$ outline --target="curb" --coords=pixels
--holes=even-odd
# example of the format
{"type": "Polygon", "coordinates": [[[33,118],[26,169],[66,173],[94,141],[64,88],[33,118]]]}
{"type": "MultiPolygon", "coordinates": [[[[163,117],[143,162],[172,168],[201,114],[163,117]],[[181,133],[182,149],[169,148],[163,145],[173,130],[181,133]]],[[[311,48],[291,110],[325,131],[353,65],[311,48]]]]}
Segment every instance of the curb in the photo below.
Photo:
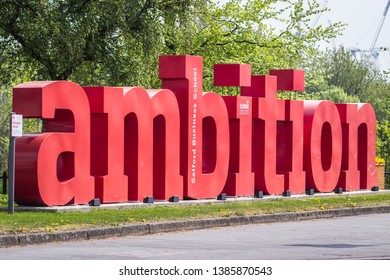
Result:
{"type": "Polygon", "coordinates": [[[40,233],[16,235],[6,235],[0,236],[0,248],[53,243],[58,242],[80,241],[116,237],[136,236],[179,231],[198,230],[203,229],[244,225],[266,223],[285,222],[300,221],[325,218],[331,218],[360,215],[390,213],[390,205],[386,206],[365,207],[336,209],[316,211],[312,211],[256,215],[248,216],[240,216],[221,218],[214,218],[194,220],[176,221],[118,226],[88,229],[73,231],[68,231],[52,233],[40,233]]]}

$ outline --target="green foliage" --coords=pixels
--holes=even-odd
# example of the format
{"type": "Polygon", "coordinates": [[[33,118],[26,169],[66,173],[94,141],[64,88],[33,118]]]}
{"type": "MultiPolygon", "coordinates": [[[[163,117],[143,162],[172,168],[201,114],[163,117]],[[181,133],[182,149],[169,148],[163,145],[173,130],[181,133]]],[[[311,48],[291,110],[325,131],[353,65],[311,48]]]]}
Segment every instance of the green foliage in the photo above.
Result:
{"type": "Polygon", "coordinates": [[[388,120],[385,121],[381,123],[378,123],[377,128],[377,155],[382,158],[384,158],[386,162],[390,163],[390,124],[388,120]]]}
{"type": "MultiPolygon", "coordinates": [[[[7,156],[8,118],[11,107],[11,92],[13,87],[25,81],[38,80],[70,80],[83,85],[92,85],[125,86],[138,85],[147,88],[157,88],[161,86],[158,77],[158,56],[162,54],[183,54],[200,55],[204,57],[204,91],[214,90],[212,70],[215,63],[251,63],[254,74],[263,74],[272,68],[288,68],[297,67],[302,61],[302,54],[313,52],[314,43],[321,39],[328,40],[341,33],[342,24],[338,23],[325,27],[319,26],[312,30],[309,24],[311,17],[321,12],[320,5],[314,0],[251,0],[245,1],[231,0],[222,6],[208,0],[145,0],[136,1],[122,0],[61,0],[57,1],[41,0],[0,0],[0,124],[0,171],[6,168],[7,156]],[[272,27],[275,22],[283,23],[284,28],[278,30],[272,27]]],[[[41,128],[38,120],[26,121],[25,131],[39,131],[41,128]]],[[[236,89],[228,89],[226,94],[234,94],[236,89]]]]}
{"type": "Polygon", "coordinates": [[[325,73],[328,84],[341,87],[348,95],[352,95],[360,97],[366,93],[371,84],[377,77],[378,73],[371,61],[366,58],[358,61],[354,57],[350,51],[342,47],[329,53],[329,59],[325,60],[326,74],[325,73]]]}
{"type": "Polygon", "coordinates": [[[27,65],[19,61],[18,57],[14,59],[7,58],[7,54],[6,56],[0,56],[0,173],[7,170],[8,156],[9,130],[9,120],[10,114],[12,107],[12,88],[19,84],[33,79],[34,77],[33,71],[28,71],[31,69],[27,65]],[[20,62],[19,66],[17,64],[20,62]]]}
{"type": "MultiPolygon", "coordinates": [[[[389,115],[390,89],[388,74],[378,72],[368,59],[356,60],[347,49],[341,48],[326,52],[316,51],[315,43],[321,40],[330,40],[341,33],[344,24],[336,23],[326,27],[319,25],[314,28],[309,27],[311,19],[322,11],[317,0],[250,0],[246,1],[230,0],[221,5],[208,0],[142,0],[138,1],[120,0],[61,0],[57,1],[41,0],[0,0],[0,13],[2,17],[0,24],[0,131],[0,171],[6,169],[8,142],[8,119],[11,108],[11,91],[15,85],[31,80],[71,80],[83,85],[138,85],[148,88],[160,87],[158,76],[158,56],[162,54],[183,54],[200,55],[204,57],[204,91],[223,91],[213,86],[213,64],[218,63],[251,63],[253,74],[267,74],[269,69],[292,68],[303,68],[306,72],[306,91],[302,93],[282,93],[282,98],[303,99],[328,99],[338,103],[345,102],[368,102],[374,105],[378,121],[378,153],[388,160],[389,150],[387,132],[389,115]],[[273,26],[284,26],[278,29],[273,26]]],[[[25,131],[41,131],[41,126],[37,119],[25,122],[25,131]]],[[[238,91],[234,88],[226,88],[222,94],[236,95],[238,91]]]]}
{"type": "Polygon", "coordinates": [[[328,89],[323,91],[317,92],[318,98],[316,99],[321,100],[331,100],[336,103],[358,103],[360,99],[356,96],[348,95],[342,88],[332,85],[328,88],[328,89]]]}
{"type": "Polygon", "coordinates": [[[322,39],[331,39],[341,32],[342,26],[340,22],[325,28],[319,26],[315,29],[310,28],[308,23],[312,16],[320,12],[319,5],[316,1],[286,1],[264,0],[238,1],[232,0],[222,6],[211,5],[203,15],[202,20],[193,31],[194,36],[185,42],[185,47],[176,47],[174,53],[186,53],[204,56],[205,89],[214,91],[212,70],[215,63],[244,63],[251,64],[253,74],[267,74],[269,69],[296,68],[302,63],[303,54],[312,52],[316,41],[322,39]],[[275,23],[283,25],[283,29],[279,30],[273,27],[275,23]],[[304,9],[304,2],[308,2],[308,6],[304,9]]]}
{"type": "Polygon", "coordinates": [[[6,85],[0,84],[0,173],[6,170],[7,166],[8,158],[9,134],[9,114],[11,111],[11,99],[10,95],[11,89],[6,85]]]}
{"type": "Polygon", "coordinates": [[[6,195],[0,194],[0,206],[5,205],[8,203],[8,196],[6,195]]]}
{"type": "Polygon", "coordinates": [[[337,23],[325,28],[319,26],[312,30],[308,24],[312,16],[321,12],[317,1],[257,0],[242,1],[232,0],[221,6],[207,0],[147,0],[137,1],[115,0],[96,1],[86,0],[78,1],[72,0],[52,1],[24,0],[18,1],[0,0],[0,11],[2,18],[0,25],[0,45],[10,56],[26,63],[37,79],[65,80],[70,79],[84,85],[129,85],[154,86],[157,82],[157,59],[159,54],[190,54],[205,56],[206,77],[210,78],[213,63],[240,62],[253,64],[254,72],[264,73],[271,68],[293,67],[299,63],[302,52],[308,51],[313,47],[313,43],[321,39],[329,39],[339,34],[342,25],[337,23]],[[283,22],[285,28],[281,30],[272,29],[271,21],[283,22]],[[281,9],[275,4],[283,4],[281,9]]]}
{"type": "Polygon", "coordinates": [[[301,92],[283,92],[278,94],[278,97],[282,99],[305,100],[330,100],[336,103],[359,103],[359,98],[355,96],[351,96],[346,94],[346,93],[343,89],[336,86],[331,85],[326,87],[320,91],[312,92],[307,91],[301,92]]]}
{"type": "MultiPolygon", "coordinates": [[[[384,159],[386,171],[390,171],[390,123],[387,119],[381,123],[377,123],[377,154],[379,157],[384,159]]],[[[390,176],[386,176],[385,179],[385,184],[388,189],[390,186],[390,176]]]]}
{"type": "MultiPolygon", "coordinates": [[[[22,58],[30,64],[35,64],[36,79],[64,80],[72,78],[77,81],[94,84],[129,84],[130,76],[137,73],[136,78],[145,73],[139,73],[139,59],[147,63],[150,50],[154,51],[153,47],[161,44],[159,33],[161,22],[158,18],[164,9],[161,2],[156,0],[132,1],[119,0],[93,1],[88,0],[80,1],[71,0],[55,1],[38,1],[34,0],[12,1],[2,0],[0,7],[2,18],[0,25],[0,34],[12,44],[13,56],[22,58]]],[[[170,1],[173,6],[187,1],[170,1]]]]}
{"type": "Polygon", "coordinates": [[[325,52],[318,52],[308,59],[304,65],[306,75],[306,93],[322,96],[337,103],[342,102],[362,102],[372,104],[376,111],[377,119],[381,122],[389,118],[390,84],[389,75],[379,71],[368,57],[364,57],[360,60],[356,59],[350,51],[342,47],[325,52]]]}

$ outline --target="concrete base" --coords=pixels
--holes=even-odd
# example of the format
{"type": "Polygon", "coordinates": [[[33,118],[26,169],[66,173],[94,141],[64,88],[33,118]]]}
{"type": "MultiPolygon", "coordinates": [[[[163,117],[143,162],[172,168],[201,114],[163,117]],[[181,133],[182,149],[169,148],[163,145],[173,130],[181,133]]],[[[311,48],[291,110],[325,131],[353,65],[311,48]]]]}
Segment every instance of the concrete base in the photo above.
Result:
{"type": "MultiPolygon", "coordinates": [[[[102,204],[97,208],[102,209],[111,209],[136,208],[162,206],[167,206],[188,205],[210,203],[248,202],[270,201],[277,199],[306,199],[308,198],[306,194],[294,194],[289,197],[281,195],[266,195],[260,200],[254,197],[227,197],[226,200],[211,199],[191,200],[182,200],[175,203],[171,203],[168,201],[156,201],[153,203],[146,203],[134,201],[131,201],[123,203],[114,203],[102,204]]],[[[86,205],[68,205],[66,206],[38,207],[34,206],[15,206],[15,212],[60,212],[83,211],[89,211],[97,207],[86,205]]],[[[315,193],[312,197],[316,198],[319,197],[344,197],[359,195],[378,195],[388,193],[390,193],[390,190],[380,190],[374,192],[370,190],[357,191],[343,192],[342,194],[328,193],[315,193]]],[[[8,210],[7,205],[0,208],[0,212],[5,212],[8,210]]]]}

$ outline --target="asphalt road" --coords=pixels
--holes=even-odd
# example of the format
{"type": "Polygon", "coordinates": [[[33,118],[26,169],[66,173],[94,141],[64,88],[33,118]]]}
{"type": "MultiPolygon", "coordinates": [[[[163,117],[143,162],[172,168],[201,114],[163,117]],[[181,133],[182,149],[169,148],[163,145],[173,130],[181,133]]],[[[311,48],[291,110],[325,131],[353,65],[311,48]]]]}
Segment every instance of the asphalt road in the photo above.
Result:
{"type": "Polygon", "coordinates": [[[121,259],[125,260],[133,259],[144,260],[153,259],[170,260],[175,259],[179,260],[202,259],[224,260],[235,259],[244,260],[257,259],[272,260],[293,259],[297,260],[320,259],[390,259],[390,214],[370,215],[283,223],[261,224],[203,230],[160,234],[137,237],[122,238],[76,242],[9,248],[0,248],[0,260],[28,260],[37,259],[80,260],[85,259],[92,260],[97,259],[110,260],[121,259]]]}

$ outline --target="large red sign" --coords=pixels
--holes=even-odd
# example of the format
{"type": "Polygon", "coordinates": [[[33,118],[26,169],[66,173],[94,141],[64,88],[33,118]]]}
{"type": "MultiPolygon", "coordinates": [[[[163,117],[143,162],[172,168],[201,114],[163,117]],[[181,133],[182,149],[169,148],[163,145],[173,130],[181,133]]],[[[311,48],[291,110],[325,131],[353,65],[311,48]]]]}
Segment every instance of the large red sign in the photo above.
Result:
{"type": "Polygon", "coordinates": [[[27,135],[17,139],[15,165],[15,201],[22,205],[47,205],[86,204],[95,197],[106,203],[133,201],[143,201],[147,196],[159,200],[168,200],[172,197],[199,199],[204,198],[215,198],[222,193],[231,196],[252,196],[260,190],[266,194],[281,194],[286,191],[297,194],[304,193],[306,189],[314,189],[319,192],[332,192],[336,188],[347,190],[367,189],[378,184],[375,163],[376,117],[371,104],[335,104],[330,101],[307,101],[281,100],[276,97],[277,90],[303,91],[304,87],[304,72],[296,70],[272,70],[268,76],[251,76],[250,65],[215,65],[215,86],[239,86],[242,93],[238,96],[223,96],[202,90],[202,58],[197,56],[161,56],[159,62],[159,74],[164,90],[148,90],[138,87],[83,87],[68,81],[30,82],[19,85],[13,89],[13,111],[27,118],[42,118],[44,122],[44,133],[27,135]]]}

